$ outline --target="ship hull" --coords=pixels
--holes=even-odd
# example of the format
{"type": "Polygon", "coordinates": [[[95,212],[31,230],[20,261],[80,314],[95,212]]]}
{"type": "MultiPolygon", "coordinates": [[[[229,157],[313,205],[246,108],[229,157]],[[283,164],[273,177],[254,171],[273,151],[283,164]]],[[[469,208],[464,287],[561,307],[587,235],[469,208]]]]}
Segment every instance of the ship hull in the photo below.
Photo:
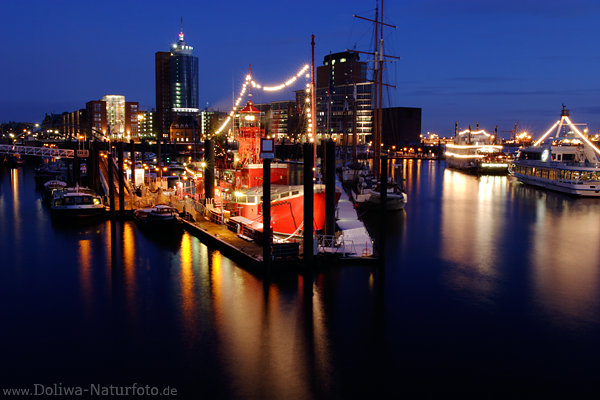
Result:
{"type": "MultiPolygon", "coordinates": [[[[304,195],[301,193],[296,195],[283,198],[276,199],[271,202],[271,220],[272,230],[274,234],[285,235],[300,235],[303,229],[304,213],[304,195]]],[[[314,193],[313,198],[314,203],[313,224],[314,231],[323,229],[325,221],[325,191],[319,191],[314,193]]],[[[241,216],[248,219],[262,222],[261,208],[261,204],[238,204],[241,216]]]]}

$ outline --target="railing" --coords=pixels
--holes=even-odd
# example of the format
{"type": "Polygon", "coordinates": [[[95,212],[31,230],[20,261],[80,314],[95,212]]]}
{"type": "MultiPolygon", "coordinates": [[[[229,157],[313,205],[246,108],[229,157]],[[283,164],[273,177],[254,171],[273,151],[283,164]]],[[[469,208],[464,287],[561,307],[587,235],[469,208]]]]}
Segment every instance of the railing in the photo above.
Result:
{"type": "Polygon", "coordinates": [[[73,158],[75,150],[71,149],[65,149],[45,147],[28,146],[12,145],[0,145],[0,153],[9,154],[13,154],[17,153],[23,155],[51,157],[73,158]]]}

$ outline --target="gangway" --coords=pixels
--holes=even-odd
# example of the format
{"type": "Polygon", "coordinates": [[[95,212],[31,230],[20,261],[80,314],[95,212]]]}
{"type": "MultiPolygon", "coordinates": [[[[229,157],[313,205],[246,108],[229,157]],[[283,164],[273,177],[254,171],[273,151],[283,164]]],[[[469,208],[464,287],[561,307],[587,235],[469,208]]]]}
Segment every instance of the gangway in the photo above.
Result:
{"type": "Polygon", "coordinates": [[[0,145],[0,154],[16,154],[34,156],[50,157],[59,158],[74,158],[75,150],[71,149],[65,149],[49,147],[28,146],[18,145],[0,145]]]}

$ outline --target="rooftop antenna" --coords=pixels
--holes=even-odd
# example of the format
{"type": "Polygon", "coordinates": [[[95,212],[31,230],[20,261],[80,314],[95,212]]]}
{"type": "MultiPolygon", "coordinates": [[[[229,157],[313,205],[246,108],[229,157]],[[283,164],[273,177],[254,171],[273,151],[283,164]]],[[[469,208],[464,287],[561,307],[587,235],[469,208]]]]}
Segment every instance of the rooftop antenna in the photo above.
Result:
{"type": "Polygon", "coordinates": [[[184,40],[183,25],[183,18],[181,15],[180,20],[180,27],[179,40],[182,41],[184,40]]]}

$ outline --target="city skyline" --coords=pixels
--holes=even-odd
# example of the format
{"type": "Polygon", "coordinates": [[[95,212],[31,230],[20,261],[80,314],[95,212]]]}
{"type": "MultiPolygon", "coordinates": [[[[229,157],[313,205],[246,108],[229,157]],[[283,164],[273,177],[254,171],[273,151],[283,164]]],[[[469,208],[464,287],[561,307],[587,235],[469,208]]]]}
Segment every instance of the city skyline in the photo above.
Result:
{"type": "MultiPolygon", "coordinates": [[[[120,94],[140,103],[140,110],[155,108],[154,83],[154,53],[169,49],[177,40],[182,16],[185,36],[199,60],[199,106],[228,111],[250,63],[256,80],[266,83],[277,83],[285,80],[310,60],[310,34],[316,34],[315,66],[321,65],[325,55],[353,48],[369,52],[373,34],[371,23],[353,18],[353,14],[373,18],[375,5],[355,0],[341,4],[325,4],[309,1],[291,8],[285,4],[202,4],[183,2],[171,10],[152,0],[141,5],[135,2],[91,4],[66,1],[51,4],[39,1],[3,5],[9,18],[1,28],[0,50],[12,57],[0,67],[3,90],[0,95],[0,121],[40,122],[45,113],[73,111],[107,94],[120,94]]],[[[386,29],[385,51],[402,59],[389,67],[387,81],[398,86],[384,97],[384,105],[423,108],[422,132],[432,131],[445,135],[452,134],[455,120],[462,128],[479,122],[488,131],[498,124],[500,133],[511,129],[519,119],[520,126],[539,135],[555,121],[564,102],[571,111],[573,121],[588,124],[591,133],[600,129],[599,80],[593,67],[600,57],[595,51],[594,21],[600,14],[600,6],[589,0],[577,0],[566,6],[557,1],[494,1],[482,3],[472,0],[453,1],[452,6],[441,0],[415,1],[385,4],[385,21],[398,27],[394,30],[386,29]]],[[[295,98],[292,92],[258,96],[255,100],[267,102],[295,98]]]]}

